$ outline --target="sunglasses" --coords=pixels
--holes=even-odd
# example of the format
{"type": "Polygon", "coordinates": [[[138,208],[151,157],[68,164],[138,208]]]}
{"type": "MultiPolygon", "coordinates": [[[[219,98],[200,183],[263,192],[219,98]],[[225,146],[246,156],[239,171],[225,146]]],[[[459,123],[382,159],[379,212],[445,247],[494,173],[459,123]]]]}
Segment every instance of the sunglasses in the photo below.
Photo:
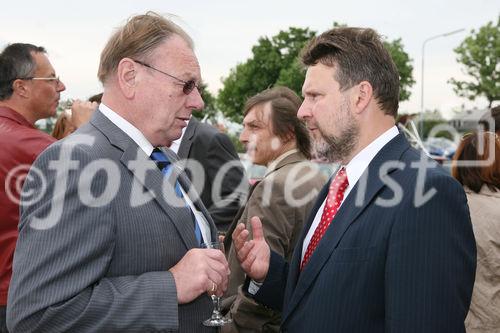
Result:
{"type": "Polygon", "coordinates": [[[183,84],[183,93],[188,96],[196,87],[200,92],[200,87],[196,84],[195,80],[191,80],[187,81],[181,79],[177,77],[162,71],[144,62],[132,59],[135,62],[143,66],[163,74],[180,82],[183,84]]]}

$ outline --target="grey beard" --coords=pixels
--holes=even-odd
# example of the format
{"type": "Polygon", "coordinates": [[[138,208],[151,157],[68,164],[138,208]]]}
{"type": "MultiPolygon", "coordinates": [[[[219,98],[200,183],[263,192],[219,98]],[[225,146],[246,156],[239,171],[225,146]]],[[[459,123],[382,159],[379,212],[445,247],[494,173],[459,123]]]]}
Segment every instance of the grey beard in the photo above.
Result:
{"type": "Polygon", "coordinates": [[[320,129],[321,139],[313,141],[313,149],[317,157],[326,159],[329,163],[337,163],[345,161],[350,155],[356,146],[359,140],[359,127],[354,123],[350,123],[348,127],[338,137],[325,135],[320,129]]]}

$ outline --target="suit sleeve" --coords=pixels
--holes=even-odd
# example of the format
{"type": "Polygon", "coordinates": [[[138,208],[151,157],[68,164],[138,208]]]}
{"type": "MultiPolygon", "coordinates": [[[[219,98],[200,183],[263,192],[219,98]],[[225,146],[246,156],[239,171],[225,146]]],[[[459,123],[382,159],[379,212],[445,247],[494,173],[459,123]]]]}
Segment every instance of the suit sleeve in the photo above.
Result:
{"type": "MultiPolygon", "coordinates": [[[[44,153],[34,165],[44,172],[47,190],[41,200],[28,206],[25,197],[21,205],[21,218],[7,313],[7,321],[10,332],[129,332],[169,330],[178,330],[177,294],[173,277],[168,271],[155,271],[134,275],[108,277],[107,273],[115,248],[116,223],[124,222],[116,220],[113,205],[101,205],[97,202],[92,206],[82,204],[79,182],[82,168],[90,162],[91,158],[83,152],[79,152],[80,171],[70,171],[63,191],[59,192],[56,183],[61,180],[50,168],[50,161],[58,158],[58,150],[49,148],[49,152],[44,153]],[[62,215],[55,214],[43,230],[32,228],[35,217],[46,217],[62,206],[62,215]]],[[[104,193],[107,182],[104,173],[97,172],[88,183],[94,196],[104,193]]],[[[36,192],[45,186],[37,176],[26,181],[23,193],[36,192]]],[[[99,200],[106,200],[105,196],[99,200]]],[[[33,170],[29,173],[34,176],[33,170]]]]}
{"type": "Polygon", "coordinates": [[[218,228],[226,231],[240,207],[240,196],[246,193],[248,185],[243,167],[239,161],[238,156],[234,147],[228,136],[222,133],[218,133],[209,138],[210,142],[206,153],[206,157],[203,161],[208,182],[213,183],[219,171],[227,162],[232,162],[236,165],[227,170],[220,185],[215,183],[212,184],[217,192],[214,197],[213,190],[209,194],[212,198],[221,197],[221,201],[214,200],[213,204],[207,208],[218,228]]]}
{"type": "Polygon", "coordinates": [[[433,197],[420,207],[414,205],[420,198],[412,198],[414,202],[408,202],[400,208],[390,236],[386,266],[386,332],[464,332],[464,322],[468,309],[474,281],[476,250],[465,194],[461,186],[449,177],[441,175],[428,175],[425,191],[435,188],[436,192],[433,197]]]}
{"type": "MultiPolygon", "coordinates": [[[[284,297],[289,266],[288,262],[286,262],[282,256],[271,250],[269,271],[264,282],[257,293],[252,297],[258,302],[276,311],[282,311],[283,307],[284,297]]],[[[249,281],[248,277],[243,286],[242,290],[248,290],[249,281]]]]}

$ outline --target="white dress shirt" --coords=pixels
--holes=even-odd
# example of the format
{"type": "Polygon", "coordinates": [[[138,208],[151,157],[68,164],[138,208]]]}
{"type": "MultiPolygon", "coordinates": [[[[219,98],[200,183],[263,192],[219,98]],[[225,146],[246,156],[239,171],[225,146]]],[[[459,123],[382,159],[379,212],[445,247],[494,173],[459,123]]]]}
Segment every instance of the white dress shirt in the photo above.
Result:
{"type": "MultiPolygon", "coordinates": [[[[341,206],[370,163],[380,150],[390,141],[399,134],[397,127],[393,126],[368,145],[355,156],[352,159],[348,164],[344,166],[349,184],[344,193],[343,199],[340,205],[341,206]]],[[[308,232],[304,240],[302,250],[301,261],[302,261],[308,246],[317,227],[320,222],[326,201],[326,197],[319,208],[308,232]]]]}
{"type": "Polygon", "coordinates": [[[189,123],[188,121],[187,124],[184,128],[183,126],[182,130],[181,137],[177,139],[172,142],[169,148],[177,154],[178,154],[178,152],[181,142],[186,130],[189,123]]]}
{"type": "Polygon", "coordinates": [[[104,115],[114,124],[123,131],[144,151],[147,156],[151,156],[154,149],[153,145],[148,141],[141,131],[129,122],[112,110],[107,106],[103,103],[99,104],[99,109],[103,115],[104,115]]]}

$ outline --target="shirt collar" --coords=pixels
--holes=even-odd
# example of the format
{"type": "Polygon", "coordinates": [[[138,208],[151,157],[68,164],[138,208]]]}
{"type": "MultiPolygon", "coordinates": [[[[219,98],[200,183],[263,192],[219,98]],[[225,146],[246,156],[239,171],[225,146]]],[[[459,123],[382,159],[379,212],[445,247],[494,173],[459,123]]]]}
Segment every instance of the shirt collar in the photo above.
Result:
{"type": "Polygon", "coordinates": [[[297,148],[295,148],[285,152],[279,156],[268,165],[265,177],[266,176],[275,170],[275,169],[281,161],[282,161],[287,157],[299,151],[297,148]]]}
{"type": "Polygon", "coordinates": [[[169,147],[169,148],[177,154],[180,147],[181,142],[188,126],[189,122],[188,123],[184,128],[183,126],[182,130],[181,137],[173,141],[169,147]]]}
{"type": "Polygon", "coordinates": [[[347,195],[357,182],[364,172],[370,163],[380,150],[390,141],[399,134],[399,132],[396,126],[393,126],[373,141],[356,155],[351,160],[345,167],[349,185],[345,193],[345,198],[347,195]]]}
{"type": "Polygon", "coordinates": [[[103,115],[107,117],[110,121],[127,134],[144,152],[149,157],[153,151],[154,147],[146,138],[140,130],[133,125],[111,109],[103,103],[99,104],[99,109],[103,115]]]}
{"type": "Polygon", "coordinates": [[[36,129],[36,127],[32,124],[22,115],[16,111],[8,107],[0,107],[0,117],[2,117],[7,118],[20,124],[21,125],[36,129]]]}

